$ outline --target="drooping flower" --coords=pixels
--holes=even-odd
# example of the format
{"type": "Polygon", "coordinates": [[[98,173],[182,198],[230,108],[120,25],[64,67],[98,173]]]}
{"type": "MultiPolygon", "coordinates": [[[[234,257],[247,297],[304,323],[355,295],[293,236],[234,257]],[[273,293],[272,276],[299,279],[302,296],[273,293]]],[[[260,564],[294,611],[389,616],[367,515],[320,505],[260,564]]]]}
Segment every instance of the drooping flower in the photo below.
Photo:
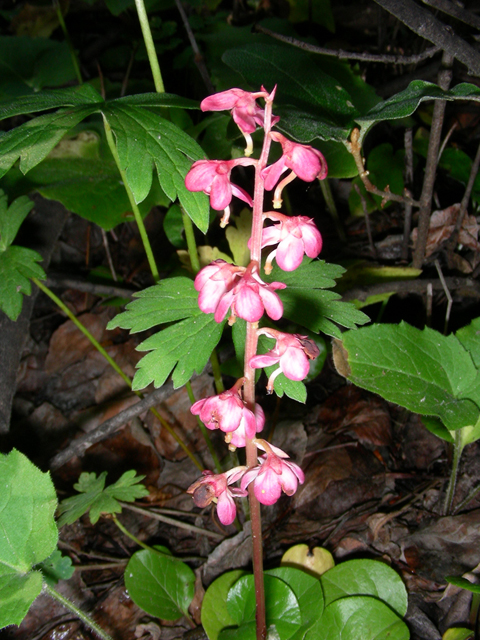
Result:
{"type": "Polygon", "coordinates": [[[243,377],[229,390],[225,391],[218,395],[209,397],[198,401],[193,404],[190,410],[193,415],[198,415],[207,428],[212,430],[219,429],[226,433],[233,432],[240,428],[245,432],[248,438],[253,438],[257,430],[255,416],[253,412],[248,409],[240,394],[240,389],[243,383],[243,377]]]}
{"type": "MultiPolygon", "coordinates": [[[[273,100],[274,91],[270,95],[262,86],[262,90],[258,92],[248,92],[238,88],[235,88],[212,95],[204,99],[200,104],[202,111],[215,111],[230,110],[233,118],[246,139],[247,145],[245,152],[245,156],[250,156],[253,150],[253,144],[250,134],[254,132],[257,126],[264,127],[265,111],[257,104],[256,99],[261,98],[273,100]]],[[[279,117],[272,117],[272,125],[279,121],[279,117]]]]}
{"type": "Polygon", "coordinates": [[[245,190],[231,182],[230,175],[233,168],[237,166],[250,166],[257,161],[247,158],[238,158],[231,160],[200,160],[195,162],[187,174],[185,180],[185,185],[188,190],[193,192],[202,191],[210,196],[210,204],[213,209],[226,211],[222,223],[223,227],[227,224],[230,213],[229,206],[234,195],[244,201],[251,207],[253,203],[251,196],[245,190]]]}
{"type": "Polygon", "coordinates": [[[199,293],[199,297],[198,301],[200,309],[205,313],[214,313],[223,295],[228,291],[233,288],[235,281],[244,273],[245,268],[236,266],[219,259],[200,270],[195,279],[194,284],[195,288],[199,293]]]}
{"type": "Polygon", "coordinates": [[[217,512],[220,522],[225,525],[229,525],[235,520],[236,514],[236,506],[234,500],[235,497],[244,497],[248,494],[244,489],[236,488],[230,488],[229,486],[240,479],[244,474],[246,467],[236,467],[222,474],[213,474],[210,470],[203,471],[203,477],[199,479],[187,489],[187,493],[191,494],[196,506],[204,508],[213,502],[217,502],[217,512]]]}
{"type": "Polygon", "coordinates": [[[283,372],[287,378],[297,381],[302,380],[307,376],[310,368],[309,360],[314,359],[319,355],[319,350],[314,341],[305,336],[297,334],[287,334],[271,328],[262,328],[257,331],[257,335],[263,335],[276,340],[276,344],[274,348],[265,354],[253,356],[249,363],[252,368],[261,368],[271,366],[278,363],[279,367],[270,375],[267,386],[268,393],[272,393],[275,379],[279,374],[283,372]]]}
{"type": "Polygon", "coordinates": [[[215,322],[222,322],[230,308],[229,324],[233,324],[237,316],[249,322],[258,322],[265,311],[272,320],[279,320],[283,314],[283,305],[275,290],[287,288],[284,283],[274,282],[268,284],[262,281],[258,274],[258,266],[252,262],[241,277],[231,289],[221,297],[215,312],[215,322]]]}
{"type": "Polygon", "coordinates": [[[271,132],[270,137],[275,141],[281,143],[283,153],[280,159],[273,164],[263,169],[262,176],[264,180],[265,188],[268,191],[274,188],[282,174],[290,168],[292,172],[277,185],[274,195],[273,205],[275,209],[280,207],[282,203],[281,194],[284,187],[296,177],[307,182],[311,182],[317,178],[322,179],[326,178],[328,169],[326,161],[321,152],[308,145],[304,145],[290,141],[284,136],[277,132],[271,132]]]}
{"type": "Polygon", "coordinates": [[[282,491],[289,496],[293,495],[297,491],[298,483],[303,484],[305,477],[303,472],[299,466],[284,459],[290,457],[279,448],[275,447],[264,440],[255,439],[256,446],[267,453],[258,457],[259,465],[248,470],[243,476],[241,482],[241,489],[245,491],[250,483],[254,482],[254,493],[259,502],[265,505],[271,505],[275,503],[281,495],[282,491]]]}
{"type": "MultiPolygon", "coordinates": [[[[234,451],[238,448],[242,448],[245,447],[247,434],[245,421],[242,421],[237,429],[225,436],[225,441],[228,445],[229,450],[234,451]]],[[[261,432],[263,429],[265,422],[265,415],[262,408],[258,403],[255,407],[256,433],[261,432]]]]}
{"type": "Polygon", "coordinates": [[[264,228],[262,234],[262,247],[278,244],[277,248],[268,255],[264,268],[267,275],[272,271],[272,259],[276,258],[278,266],[285,271],[293,271],[299,267],[305,254],[312,259],[318,256],[322,248],[322,238],[312,219],[305,216],[288,216],[275,212],[270,212],[264,215],[277,223],[272,226],[264,228]]]}

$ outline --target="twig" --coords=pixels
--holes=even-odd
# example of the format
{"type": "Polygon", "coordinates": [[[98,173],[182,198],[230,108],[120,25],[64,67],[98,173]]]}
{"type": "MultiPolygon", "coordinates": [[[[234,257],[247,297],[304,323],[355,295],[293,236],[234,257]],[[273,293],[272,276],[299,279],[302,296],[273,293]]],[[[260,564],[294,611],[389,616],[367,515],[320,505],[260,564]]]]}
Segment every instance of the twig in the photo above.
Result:
{"type": "Polygon", "coordinates": [[[418,5],[412,0],[374,0],[381,6],[418,35],[439,47],[449,56],[458,60],[466,65],[470,74],[480,76],[480,53],[454,33],[443,23],[422,7],[418,5]]]}
{"type": "MultiPolygon", "coordinates": [[[[424,180],[420,200],[420,207],[417,239],[413,259],[413,266],[420,269],[423,264],[430,222],[431,206],[440,142],[441,132],[443,124],[446,101],[442,100],[437,100],[434,104],[432,124],[430,135],[424,180]]],[[[439,86],[445,91],[449,88],[452,76],[452,70],[453,58],[445,52],[442,60],[444,67],[439,73],[438,82],[439,86]]]]}
{"type": "Polygon", "coordinates": [[[165,516],[149,510],[126,503],[120,502],[122,507],[140,514],[170,525],[192,532],[207,536],[217,540],[223,540],[225,536],[221,534],[214,532],[165,516]]]}
{"type": "Polygon", "coordinates": [[[458,3],[454,3],[447,0],[422,0],[423,3],[441,11],[453,17],[470,26],[480,29],[480,18],[473,13],[464,8],[458,3]]]}
{"type": "Polygon", "coordinates": [[[50,469],[55,470],[59,468],[74,456],[83,456],[86,450],[94,444],[105,439],[127,424],[133,418],[139,415],[154,406],[166,400],[173,392],[173,383],[169,382],[151,393],[146,397],[103,423],[89,433],[83,435],[76,439],[65,449],[53,457],[50,462],[50,469]]]}
{"type": "Polygon", "coordinates": [[[180,0],[175,0],[175,2],[181,17],[194,53],[194,61],[203,80],[209,94],[213,94],[215,92],[215,88],[212,83],[201,52],[196,41],[196,39],[190,26],[188,18],[184,10],[180,0]]]}
{"type": "Polygon", "coordinates": [[[444,329],[444,335],[447,335],[447,331],[451,310],[453,303],[452,297],[446,283],[442,272],[441,267],[437,259],[434,262],[436,269],[443,287],[448,302],[447,307],[445,318],[444,329]]]}
{"type": "Polygon", "coordinates": [[[117,282],[118,280],[113,263],[108,242],[108,237],[107,239],[106,231],[102,228],[101,230],[102,234],[102,238],[111,274],[114,281],[117,282]]]}
{"type": "Polygon", "coordinates": [[[433,287],[431,282],[428,282],[427,286],[426,295],[426,326],[431,327],[432,314],[433,302],[433,287]]]}
{"type": "Polygon", "coordinates": [[[85,280],[80,280],[70,277],[58,274],[50,273],[47,277],[46,283],[49,288],[70,288],[79,291],[93,294],[99,296],[115,296],[125,298],[131,298],[137,290],[116,286],[90,282],[85,280]]]}
{"type": "MultiPolygon", "coordinates": [[[[406,193],[411,197],[410,189],[413,182],[413,132],[412,128],[407,128],[404,135],[405,157],[405,179],[406,193]]],[[[409,249],[409,244],[411,227],[412,213],[412,205],[410,202],[406,202],[404,206],[404,233],[401,256],[403,261],[408,261],[409,249]]]]}
{"type": "MultiPolygon", "coordinates": [[[[443,290],[443,283],[439,280],[403,280],[379,283],[372,285],[350,289],[341,297],[345,301],[358,300],[363,302],[372,296],[388,293],[396,294],[401,293],[412,293],[422,295],[426,292],[429,283],[431,283],[434,291],[438,291],[443,290]]],[[[444,279],[450,291],[461,291],[461,295],[469,297],[480,298],[480,283],[472,278],[448,277],[444,279]]]]}
{"type": "Polygon", "coordinates": [[[377,62],[387,64],[415,64],[433,56],[441,50],[441,47],[436,46],[425,51],[420,54],[409,56],[381,54],[377,54],[350,52],[340,49],[331,49],[315,46],[297,39],[274,32],[260,25],[256,25],[255,30],[270,36],[278,40],[312,53],[334,57],[341,59],[359,60],[367,62],[377,62]]]}
{"type": "Polygon", "coordinates": [[[402,203],[409,203],[413,206],[417,207],[421,205],[419,202],[411,198],[406,191],[403,196],[398,195],[391,192],[388,186],[382,191],[372,184],[368,177],[368,171],[365,170],[364,161],[361,155],[361,147],[359,143],[360,131],[358,128],[354,128],[350,137],[350,142],[346,145],[352,155],[356,164],[359,175],[367,191],[376,195],[382,197],[382,207],[390,200],[402,203]]]}
{"type": "Polygon", "coordinates": [[[358,184],[355,184],[354,187],[360,199],[365,219],[366,227],[367,234],[369,242],[370,250],[372,254],[376,259],[377,253],[373,240],[368,209],[366,201],[364,196],[360,189],[358,184]]]}
{"type": "Polygon", "coordinates": [[[439,163],[442,156],[444,150],[451,136],[458,125],[457,121],[455,121],[447,133],[441,145],[438,155],[437,163],[439,163]]]}
{"type": "Polygon", "coordinates": [[[452,253],[456,246],[458,237],[465,215],[475,181],[480,165],[480,146],[479,144],[477,151],[471,170],[464,195],[462,199],[459,211],[454,229],[447,243],[447,250],[448,254],[452,253]]]}

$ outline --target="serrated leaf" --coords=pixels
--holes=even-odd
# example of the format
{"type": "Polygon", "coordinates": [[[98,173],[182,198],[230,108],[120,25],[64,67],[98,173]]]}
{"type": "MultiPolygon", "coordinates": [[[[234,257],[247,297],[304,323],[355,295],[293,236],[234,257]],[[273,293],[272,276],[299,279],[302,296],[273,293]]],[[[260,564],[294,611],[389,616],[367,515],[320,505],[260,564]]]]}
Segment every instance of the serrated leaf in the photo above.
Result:
{"type": "Polygon", "coordinates": [[[194,193],[187,190],[184,183],[185,177],[193,162],[204,157],[202,149],[193,139],[172,123],[141,107],[124,103],[119,100],[107,103],[103,113],[114,133],[121,165],[126,172],[128,182],[137,203],[142,202],[150,191],[152,179],[152,167],[157,168],[161,187],[172,201],[178,197],[182,206],[199,229],[205,233],[209,224],[209,208],[208,197],[202,193],[194,193]]]}
{"type": "Polygon", "coordinates": [[[408,595],[404,584],[400,576],[390,567],[382,562],[366,559],[355,559],[337,565],[323,574],[320,579],[324,593],[326,607],[336,600],[349,596],[373,596],[388,604],[401,618],[406,614],[408,603],[408,595]]]}
{"type": "Polygon", "coordinates": [[[353,304],[341,301],[339,294],[325,289],[336,285],[334,278],[339,278],[344,271],[339,265],[329,264],[322,261],[311,261],[305,258],[300,267],[292,272],[283,272],[276,265],[271,274],[265,280],[269,282],[278,280],[286,284],[287,288],[277,292],[284,306],[284,316],[314,332],[322,331],[328,335],[335,337],[340,337],[341,333],[335,323],[348,328],[354,328],[360,324],[364,324],[370,320],[364,313],[356,309],[353,304]]]}
{"type": "Polygon", "coordinates": [[[20,169],[24,174],[41,162],[60,141],[67,132],[97,110],[96,106],[87,104],[68,109],[64,109],[29,120],[18,127],[0,136],[0,178],[4,175],[19,158],[20,160],[20,169]]]}
{"type": "Polygon", "coordinates": [[[355,119],[360,126],[362,139],[374,124],[381,121],[403,118],[413,114],[421,102],[428,100],[469,100],[480,101],[480,88],[472,84],[462,83],[448,91],[444,91],[435,84],[421,80],[416,80],[411,82],[405,90],[380,103],[374,107],[366,114],[355,119]]]}
{"type": "Polygon", "coordinates": [[[5,251],[13,242],[23,221],[35,204],[26,197],[21,197],[14,200],[8,207],[8,199],[6,194],[0,189],[0,252],[5,251]]]}
{"type": "Polygon", "coordinates": [[[89,84],[84,84],[80,86],[55,90],[47,90],[36,94],[17,97],[14,101],[10,100],[0,101],[0,120],[18,115],[27,114],[63,107],[80,107],[90,104],[103,104],[103,99],[99,93],[89,84]]]}
{"type": "Polygon", "coordinates": [[[59,580],[71,578],[75,570],[72,564],[71,558],[68,556],[63,556],[60,550],[56,549],[47,559],[37,565],[36,568],[40,570],[46,583],[52,587],[56,585],[59,580]]]}
{"type": "Polygon", "coordinates": [[[479,416],[479,408],[468,396],[468,391],[477,376],[477,371],[469,354],[454,335],[446,336],[428,328],[421,331],[403,322],[399,325],[376,325],[343,333],[343,346],[346,351],[350,373],[347,378],[361,387],[379,394],[386,399],[422,415],[436,415],[448,429],[453,430],[466,426],[475,425],[479,416]]]}
{"type": "Polygon", "coordinates": [[[123,329],[129,329],[131,333],[135,333],[146,330],[163,323],[172,322],[193,316],[197,316],[201,313],[198,306],[198,293],[195,289],[193,281],[185,277],[176,277],[167,279],[134,295],[136,299],[127,305],[125,311],[111,320],[107,326],[110,330],[119,327],[123,329]]]}
{"type": "Polygon", "coordinates": [[[135,553],[130,560],[125,570],[125,585],[131,598],[138,606],[151,615],[167,620],[176,620],[186,613],[195,593],[195,574],[185,563],[171,556],[158,554],[150,550],[143,550],[135,553]]]}
{"type": "Polygon", "coordinates": [[[199,102],[173,94],[165,93],[146,93],[142,94],[135,94],[116,99],[109,102],[112,105],[119,105],[117,104],[139,106],[151,108],[165,108],[200,109],[199,102]]]}
{"type": "Polygon", "coordinates": [[[57,526],[61,527],[74,522],[86,513],[90,511],[90,520],[94,525],[103,513],[121,513],[122,508],[118,501],[132,502],[136,499],[148,495],[148,490],[142,485],[137,484],[143,480],[144,476],[137,476],[133,469],[124,473],[117,482],[105,488],[105,483],[107,472],[103,472],[97,477],[95,473],[89,473],[85,472],[80,475],[79,482],[73,486],[80,494],[66,499],[61,502],[58,509],[59,518],[57,526]]]}
{"type": "Polygon", "coordinates": [[[30,278],[34,277],[42,280],[46,278],[44,270],[37,263],[44,259],[36,252],[27,248],[11,245],[4,251],[0,253],[0,308],[10,319],[15,321],[21,312],[23,300],[23,294],[27,295],[31,295],[31,285],[30,278]]]}
{"type": "Polygon", "coordinates": [[[198,315],[194,315],[163,330],[138,345],[137,350],[151,352],[140,360],[132,385],[133,390],[142,389],[152,383],[157,389],[164,383],[174,368],[172,379],[174,388],[178,388],[187,382],[195,372],[201,374],[213,350],[219,342],[225,322],[216,323],[213,314],[204,314],[198,308],[198,315]]]}

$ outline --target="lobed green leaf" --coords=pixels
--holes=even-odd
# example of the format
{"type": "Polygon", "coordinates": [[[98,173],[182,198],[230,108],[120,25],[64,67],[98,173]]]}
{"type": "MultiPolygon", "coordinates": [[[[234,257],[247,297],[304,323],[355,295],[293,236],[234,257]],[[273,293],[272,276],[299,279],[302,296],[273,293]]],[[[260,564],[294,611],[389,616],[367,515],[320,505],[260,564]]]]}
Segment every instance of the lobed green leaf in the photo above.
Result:
{"type": "Polygon", "coordinates": [[[10,319],[15,321],[21,312],[23,300],[23,294],[30,295],[31,291],[31,283],[30,278],[35,277],[41,280],[45,279],[46,275],[43,269],[39,264],[43,259],[37,252],[27,248],[11,245],[4,251],[0,253],[0,308],[10,319]]]}

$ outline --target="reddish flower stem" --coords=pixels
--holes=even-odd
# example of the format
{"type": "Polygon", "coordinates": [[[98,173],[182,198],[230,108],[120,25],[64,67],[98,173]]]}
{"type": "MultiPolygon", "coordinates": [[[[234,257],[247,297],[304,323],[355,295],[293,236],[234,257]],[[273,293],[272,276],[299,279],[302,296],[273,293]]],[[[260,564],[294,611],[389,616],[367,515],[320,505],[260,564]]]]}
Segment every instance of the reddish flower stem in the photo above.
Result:
{"type": "MultiPolygon", "coordinates": [[[[249,487],[249,497],[253,550],[252,554],[256,601],[256,626],[257,640],[265,640],[267,635],[264,586],[263,569],[263,552],[260,505],[253,492],[253,482],[249,487]]],[[[272,102],[267,99],[265,110],[265,135],[261,155],[256,165],[251,244],[251,261],[256,263],[256,267],[260,269],[261,253],[261,243],[263,222],[264,183],[260,172],[266,167],[271,143],[270,133],[272,110],[272,102]]],[[[249,364],[251,358],[256,355],[258,339],[257,333],[258,323],[247,323],[244,371],[244,398],[250,411],[254,411],[255,405],[255,371],[249,364]]],[[[252,439],[246,439],[246,461],[249,468],[257,466],[257,449],[252,439]]]]}

